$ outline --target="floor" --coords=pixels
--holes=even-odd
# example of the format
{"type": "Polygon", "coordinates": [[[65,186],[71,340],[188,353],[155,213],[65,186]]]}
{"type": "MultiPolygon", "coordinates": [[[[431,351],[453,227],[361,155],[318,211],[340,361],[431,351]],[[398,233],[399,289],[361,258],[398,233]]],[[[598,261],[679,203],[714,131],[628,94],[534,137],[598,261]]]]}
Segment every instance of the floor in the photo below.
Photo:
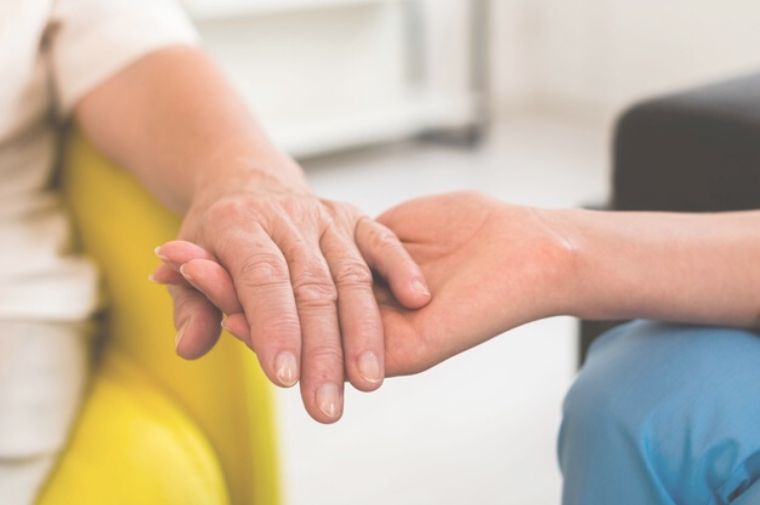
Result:
{"type": "MultiPolygon", "coordinates": [[[[419,376],[389,380],[380,391],[370,394],[347,390],[345,418],[334,426],[322,426],[311,420],[304,411],[296,389],[277,392],[286,499],[289,505],[367,505],[558,504],[561,483],[555,457],[555,438],[560,419],[561,401],[573,378],[576,355],[575,321],[569,318],[556,318],[525,325],[419,376]]],[[[350,201],[373,215],[398,202],[427,193],[474,189],[517,203],[553,207],[577,206],[601,202],[608,189],[607,127],[544,114],[519,116],[496,125],[487,143],[477,150],[430,144],[410,144],[352,153],[306,163],[307,172],[318,193],[329,198],[350,201]]]]}

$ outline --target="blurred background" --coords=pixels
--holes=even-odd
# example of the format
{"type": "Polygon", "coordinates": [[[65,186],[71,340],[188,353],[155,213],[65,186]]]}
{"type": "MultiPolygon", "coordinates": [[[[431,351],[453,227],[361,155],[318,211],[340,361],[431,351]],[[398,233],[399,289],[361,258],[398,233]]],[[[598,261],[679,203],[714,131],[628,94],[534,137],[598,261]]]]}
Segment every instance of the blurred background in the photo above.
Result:
{"type": "MultiPolygon", "coordinates": [[[[277,144],[301,160],[318,194],[351,202],[373,215],[394,204],[421,194],[473,188],[516,203],[554,207],[604,203],[609,187],[608,146],[615,117],[634,100],[760,68],[760,3],[752,0],[637,0],[184,0],[209,49],[253,107],[277,144]]],[[[320,426],[305,415],[297,390],[277,392],[286,500],[290,505],[519,503],[558,504],[561,483],[555,459],[555,441],[563,396],[572,381],[576,363],[576,323],[567,317],[529,324],[420,376],[389,380],[380,392],[368,395],[348,390],[345,418],[335,426],[320,426]]]]}

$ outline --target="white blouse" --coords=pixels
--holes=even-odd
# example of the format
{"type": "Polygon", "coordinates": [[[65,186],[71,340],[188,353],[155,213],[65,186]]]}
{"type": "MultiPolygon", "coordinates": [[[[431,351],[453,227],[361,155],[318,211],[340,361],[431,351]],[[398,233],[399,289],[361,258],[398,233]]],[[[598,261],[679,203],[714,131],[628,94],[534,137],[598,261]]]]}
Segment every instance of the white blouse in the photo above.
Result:
{"type": "Polygon", "coordinates": [[[71,230],[58,197],[50,188],[50,181],[56,162],[59,126],[79,100],[100,83],[146,53],[167,45],[195,43],[197,35],[178,4],[172,0],[0,0],[0,320],[55,321],[78,321],[89,317],[97,305],[97,272],[87,260],[70,252],[71,230]]]}

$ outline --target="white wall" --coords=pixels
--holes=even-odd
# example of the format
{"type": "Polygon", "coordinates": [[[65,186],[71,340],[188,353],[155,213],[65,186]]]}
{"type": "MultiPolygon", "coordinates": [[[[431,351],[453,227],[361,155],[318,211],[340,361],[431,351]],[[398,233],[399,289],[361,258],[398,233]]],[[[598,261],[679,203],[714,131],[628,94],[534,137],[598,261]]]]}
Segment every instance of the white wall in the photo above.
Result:
{"type": "Polygon", "coordinates": [[[494,89],[501,108],[529,105],[547,105],[595,115],[609,116],[631,101],[641,96],[760,69],[760,4],[757,0],[576,0],[494,0],[493,37],[494,89]]]}
{"type": "Polygon", "coordinates": [[[460,127],[474,122],[477,101],[470,91],[469,0],[223,0],[184,0],[196,21],[206,46],[257,112],[275,141],[293,155],[308,156],[361,145],[405,138],[432,128],[460,127]]]}

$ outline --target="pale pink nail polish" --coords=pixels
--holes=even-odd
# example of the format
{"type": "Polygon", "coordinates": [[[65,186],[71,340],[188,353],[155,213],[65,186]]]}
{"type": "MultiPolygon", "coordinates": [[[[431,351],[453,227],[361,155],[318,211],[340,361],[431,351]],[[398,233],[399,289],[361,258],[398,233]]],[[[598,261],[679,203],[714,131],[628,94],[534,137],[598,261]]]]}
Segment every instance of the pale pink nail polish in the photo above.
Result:
{"type": "Polygon", "coordinates": [[[191,281],[193,280],[192,276],[187,273],[185,265],[181,265],[179,268],[179,271],[180,273],[186,280],[191,281]]]}
{"type": "Polygon", "coordinates": [[[334,419],[338,417],[340,413],[340,397],[339,390],[337,385],[328,383],[320,386],[316,392],[316,398],[317,406],[323,414],[329,418],[334,419]]]}
{"type": "Polygon", "coordinates": [[[157,257],[163,261],[168,262],[169,260],[167,256],[161,254],[160,250],[162,246],[158,246],[154,249],[154,253],[157,257]]]}
{"type": "Polygon", "coordinates": [[[292,353],[288,351],[284,351],[277,355],[275,362],[275,371],[277,378],[281,385],[288,387],[295,385],[298,380],[298,366],[296,356],[292,353]]]}

